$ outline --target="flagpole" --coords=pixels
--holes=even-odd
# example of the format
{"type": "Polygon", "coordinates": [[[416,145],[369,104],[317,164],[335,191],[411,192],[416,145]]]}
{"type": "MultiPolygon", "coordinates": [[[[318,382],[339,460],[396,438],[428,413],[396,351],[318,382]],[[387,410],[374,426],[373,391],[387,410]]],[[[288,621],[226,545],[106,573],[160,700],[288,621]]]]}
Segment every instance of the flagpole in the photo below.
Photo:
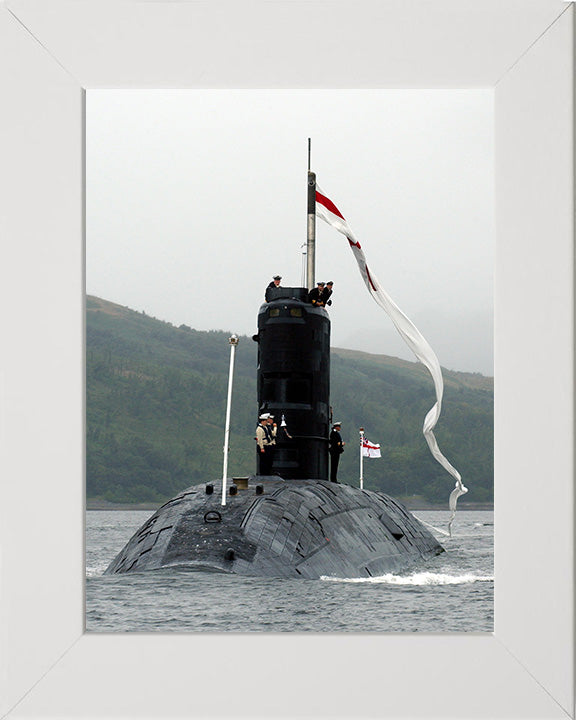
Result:
{"type": "Polygon", "coordinates": [[[315,285],[315,243],[316,221],[316,174],[310,171],[311,149],[311,139],[308,137],[308,177],[307,208],[307,285],[308,289],[312,289],[315,285]]]}
{"type": "Polygon", "coordinates": [[[234,366],[234,357],[236,346],[238,345],[239,339],[237,335],[233,334],[229,339],[230,349],[230,363],[228,388],[227,405],[225,427],[225,435],[223,451],[224,455],[223,464],[222,491],[221,505],[226,506],[227,475],[228,463],[230,421],[231,401],[234,366]]]}
{"type": "Polygon", "coordinates": [[[360,433],[360,489],[363,489],[363,449],[364,433],[364,429],[362,426],[359,431],[360,433]]]}

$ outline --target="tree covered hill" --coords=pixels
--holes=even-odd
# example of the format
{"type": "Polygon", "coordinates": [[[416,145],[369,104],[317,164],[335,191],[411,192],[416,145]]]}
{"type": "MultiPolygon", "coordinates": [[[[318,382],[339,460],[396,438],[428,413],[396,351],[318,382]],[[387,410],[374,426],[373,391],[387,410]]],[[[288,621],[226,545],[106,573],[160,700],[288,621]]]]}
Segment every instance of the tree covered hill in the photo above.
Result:
{"type": "MultiPolygon", "coordinates": [[[[215,479],[221,475],[229,359],[228,333],[220,331],[201,332],[184,325],[178,327],[102,299],[87,296],[86,313],[87,499],[121,503],[162,503],[189,485],[215,479]]],[[[359,475],[358,428],[364,426],[367,438],[382,445],[382,459],[364,459],[365,487],[403,498],[418,496],[429,502],[445,504],[453,485],[452,479],[431,456],[421,431],[424,417],[435,401],[433,382],[422,364],[343,349],[331,350],[331,401],[335,419],[341,420],[347,447],[340,464],[339,479],[357,485],[359,475]]],[[[442,415],[435,433],[442,451],[459,470],[470,491],[460,502],[491,502],[493,498],[493,380],[478,374],[444,371],[445,391],[442,415]]],[[[257,345],[248,337],[241,337],[236,353],[230,442],[229,475],[248,475],[255,471],[254,429],[257,421],[256,376],[257,345]]]]}

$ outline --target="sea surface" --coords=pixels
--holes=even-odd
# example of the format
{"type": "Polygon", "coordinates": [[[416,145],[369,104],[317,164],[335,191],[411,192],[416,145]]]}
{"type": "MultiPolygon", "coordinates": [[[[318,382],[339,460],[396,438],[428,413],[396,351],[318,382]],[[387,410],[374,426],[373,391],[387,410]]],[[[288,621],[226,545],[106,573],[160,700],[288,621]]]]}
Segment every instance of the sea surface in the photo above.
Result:
{"type": "Polygon", "coordinates": [[[494,584],[493,565],[493,511],[459,511],[452,527],[452,538],[445,535],[448,512],[414,511],[414,516],[438,530],[432,530],[446,552],[405,573],[384,575],[380,577],[312,580],[275,578],[254,578],[179,569],[166,569],[144,573],[104,575],[105,569],[137,529],[152,515],[152,511],[87,511],[86,516],[86,631],[91,632],[279,632],[492,632],[494,584]]]}

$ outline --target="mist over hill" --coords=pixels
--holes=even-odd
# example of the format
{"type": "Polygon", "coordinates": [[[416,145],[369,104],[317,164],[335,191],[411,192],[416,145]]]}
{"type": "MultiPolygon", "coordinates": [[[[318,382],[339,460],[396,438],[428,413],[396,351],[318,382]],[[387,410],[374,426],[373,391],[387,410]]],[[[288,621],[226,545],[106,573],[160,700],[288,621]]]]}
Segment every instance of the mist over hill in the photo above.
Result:
{"type": "MultiPolygon", "coordinates": [[[[221,331],[197,331],[185,325],[177,326],[90,295],[86,301],[87,500],[117,503],[162,503],[189,485],[215,479],[221,475],[229,358],[228,333],[221,331]]],[[[358,429],[363,426],[369,439],[382,445],[382,458],[364,461],[364,486],[404,499],[417,496],[428,502],[445,504],[455,482],[431,456],[422,433],[423,419],[435,400],[433,383],[426,369],[420,364],[383,355],[333,348],[331,355],[331,403],[335,418],[343,422],[342,433],[347,444],[339,469],[340,480],[356,486],[359,478],[358,429]]],[[[493,501],[493,378],[444,370],[445,391],[442,414],[435,432],[440,447],[451,463],[457,467],[469,492],[460,503],[493,501]]],[[[229,475],[248,475],[255,471],[254,431],[257,422],[256,377],[257,344],[243,335],[236,351],[230,443],[229,475]]]]}

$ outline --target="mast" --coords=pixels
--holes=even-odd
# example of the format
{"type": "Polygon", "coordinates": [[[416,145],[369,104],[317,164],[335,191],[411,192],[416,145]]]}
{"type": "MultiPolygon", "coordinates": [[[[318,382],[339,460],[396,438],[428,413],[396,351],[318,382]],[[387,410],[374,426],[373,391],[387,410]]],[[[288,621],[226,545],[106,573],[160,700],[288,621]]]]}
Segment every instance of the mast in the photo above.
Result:
{"type": "Polygon", "coordinates": [[[222,485],[222,497],[221,502],[222,506],[226,506],[227,475],[229,446],[230,422],[231,403],[232,393],[232,388],[234,369],[234,358],[236,347],[239,343],[239,339],[237,335],[233,334],[229,339],[230,349],[231,350],[230,357],[229,377],[225,429],[225,435],[223,451],[224,453],[223,470],[222,485]]]}
{"type": "Polygon", "coordinates": [[[310,169],[311,145],[311,140],[309,137],[308,142],[308,167],[307,220],[307,285],[308,289],[312,289],[315,285],[315,245],[316,215],[315,210],[316,198],[316,175],[310,169]]]}

